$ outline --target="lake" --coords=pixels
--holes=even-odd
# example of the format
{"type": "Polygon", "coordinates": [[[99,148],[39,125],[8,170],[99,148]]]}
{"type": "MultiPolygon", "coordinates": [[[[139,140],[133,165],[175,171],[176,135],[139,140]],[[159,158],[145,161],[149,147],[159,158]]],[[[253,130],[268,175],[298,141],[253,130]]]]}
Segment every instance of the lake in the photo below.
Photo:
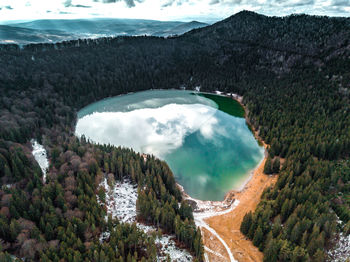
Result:
{"type": "Polygon", "coordinates": [[[264,157],[264,149],[258,143],[249,129],[245,121],[243,109],[238,102],[230,98],[209,94],[175,90],[151,90],[105,99],[89,105],[78,112],[78,119],[75,132],[77,136],[83,135],[96,143],[109,144],[133,148],[136,152],[151,154],[166,161],[172,170],[178,183],[182,185],[187,193],[194,198],[204,200],[223,200],[226,193],[232,189],[238,189],[248,178],[251,172],[264,157]]]}

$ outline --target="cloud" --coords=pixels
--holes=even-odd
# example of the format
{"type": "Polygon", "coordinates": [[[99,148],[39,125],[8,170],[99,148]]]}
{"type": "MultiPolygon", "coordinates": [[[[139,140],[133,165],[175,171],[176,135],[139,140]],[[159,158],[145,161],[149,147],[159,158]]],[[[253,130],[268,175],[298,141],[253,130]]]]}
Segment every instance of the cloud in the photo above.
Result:
{"type": "Polygon", "coordinates": [[[144,1],[142,0],[98,0],[94,2],[100,2],[109,4],[110,3],[115,3],[119,2],[124,1],[127,7],[132,8],[130,7],[135,7],[135,2],[137,3],[141,3],[144,1]]]}
{"type": "MultiPolygon", "coordinates": [[[[123,2],[125,3],[127,7],[132,8],[130,7],[135,7],[136,4],[134,3],[141,3],[145,0],[94,0],[92,1],[96,3],[98,2],[106,4],[110,4],[119,2],[123,2]]],[[[62,4],[66,7],[71,7],[86,8],[90,8],[93,6],[81,4],[73,4],[73,0],[67,0],[62,4]]],[[[88,0],[87,2],[89,2],[88,0]]]]}
{"type": "Polygon", "coordinates": [[[314,15],[345,16],[349,17],[350,11],[349,0],[52,0],[48,1],[36,0],[0,0],[0,20],[4,21],[9,20],[63,18],[81,18],[104,17],[127,18],[142,19],[187,21],[197,20],[210,23],[223,19],[243,10],[248,10],[271,16],[282,16],[289,15],[293,13],[302,13],[314,15]],[[48,9],[53,12],[47,13],[48,9]]]}
{"type": "Polygon", "coordinates": [[[332,0],[331,5],[332,6],[338,7],[336,6],[349,7],[350,5],[350,4],[349,0],[332,0]]]}
{"type": "Polygon", "coordinates": [[[133,148],[135,151],[149,153],[167,161],[179,182],[186,186],[186,190],[195,197],[204,196],[219,200],[223,198],[225,193],[234,185],[238,186],[235,169],[242,175],[247,174],[263,157],[263,147],[259,148],[255,139],[247,127],[244,118],[235,118],[212,107],[213,101],[200,96],[179,94],[178,91],[144,92],[109,99],[98,102],[79,111],[75,134],[79,136],[83,135],[95,142],[133,148]],[[94,112],[100,110],[105,112],[94,112]]]}
{"type": "Polygon", "coordinates": [[[75,133],[79,136],[84,135],[94,141],[100,143],[110,143],[119,146],[131,147],[136,151],[146,153],[150,153],[162,158],[182,145],[186,136],[199,130],[201,135],[206,139],[213,139],[218,121],[214,115],[217,109],[205,105],[197,104],[190,105],[186,104],[171,104],[156,108],[149,108],[139,109],[128,112],[112,112],[96,113],[85,116],[78,120],[75,133]]]}
{"type": "Polygon", "coordinates": [[[162,8],[167,7],[169,7],[173,5],[174,1],[175,0],[169,0],[167,1],[161,5],[162,8]]]}
{"type": "Polygon", "coordinates": [[[73,5],[72,0],[67,0],[64,2],[64,6],[66,7],[70,7],[85,8],[90,8],[93,6],[89,6],[80,4],[74,4],[73,5]]]}
{"type": "Polygon", "coordinates": [[[221,2],[218,0],[212,0],[208,3],[211,5],[217,4],[221,2]]]}
{"type": "MultiPolygon", "coordinates": [[[[290,7],[297,6],[305,6],[312,5],[316,2],[313,0],[275,0],[275,3],[278,5],[286,6],[290,7]]],[[[273,5],[273,1],[271,4],[273,5]]]]}
{"type": "Polygon", "coordinates": [[[73,7],[82,8],[92,8],[92,6],[80,5],[79,3],[78,5],[74,5],[73,7]]]}
{"type": "Polygon", "coordinates": [[[72,5],[72,0],[67,0],[64,2],[64,6],[67,7],[73,6],[72,5]]]}

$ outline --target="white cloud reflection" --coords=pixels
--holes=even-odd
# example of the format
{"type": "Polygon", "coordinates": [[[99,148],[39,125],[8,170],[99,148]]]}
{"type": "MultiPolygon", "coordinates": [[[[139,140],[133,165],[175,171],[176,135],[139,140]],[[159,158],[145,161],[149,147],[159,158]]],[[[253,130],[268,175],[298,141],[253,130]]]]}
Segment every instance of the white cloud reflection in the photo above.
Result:
{"type": "Polygon", "coordinates": [[[182,146],[186,136],[197,131],[206,139],[212,139],[214,135],[216,126],[218,120],[214,115],[217,109],[201,104],[171,104],[156,108],[150,108],[140,109],[128,112],[113,112],[95,113],[85,116],[77,121],[76,134],[79,136],[84,135],[97,143],[106,144],[110,143],[119,146],[130,147],[139,152],[153,154],[158,157],[164,159],[165,155],[182,146]]]}

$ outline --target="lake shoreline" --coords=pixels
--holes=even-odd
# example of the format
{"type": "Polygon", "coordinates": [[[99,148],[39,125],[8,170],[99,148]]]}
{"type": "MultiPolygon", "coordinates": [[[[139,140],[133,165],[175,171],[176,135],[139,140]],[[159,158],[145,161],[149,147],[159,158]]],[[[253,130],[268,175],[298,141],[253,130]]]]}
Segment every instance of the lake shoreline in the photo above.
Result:
{"type": "MultiPolygon", "coordinates": [[[[102,144],[112,144],[118,146],[132,148],[137,152],[153,154],[159,158],[166,161],[178,180],[185,188],[187,193],[195,198],[209,200],[223,200],[226,193],[232,189],[242,188],[250,173],[263,158],[263,149],[256,141],[246,123],[244,116],[244,109],[237,101],[227,97],[206,93],[195,93],[190,90],[186,91],[178,90],[148,90],[143,92],[133,93],[100,100],[81,109],[78,113],[78,119],[74,133],[79,137],[83,135],[89,140],[102,144]]],[[[233,95],[236,99],[241,100],[241,98],[233,95]]]]}
{"type": "Polygon", "coordinates": [[[230,93],[226,93],[219,91],[214,92],[216,93],[210,92],[200,92],[202,93],[213,94],[231,98],[237,101],[241,105],[245,112],[245,116],[244,117],[255,138],[258,142],[260,144],[264,147],[264,157],[260,161],[256,167],[249,171],[249,176],[243,179],[243,182],[235,189],[229,190],[225,195],[224,199],[215,201],[216,200],[202,200],[191,197],[184,189],[184,187],[178,183],[176,183],[182,194],[184,200],[196,202],[197,206],[194,210],[196,212],[200,212],[207,208],[211,205],[216,209],[219,207],[222,209],[229,208],[234,201],[234,194],[240,192],[244,191],[244,190],[248,185],[252,179],[257,169],[262,166],[264,167],[268,154],[267,151],[267,146],[258,133],[251,124],[247,116],[248,109],[246,107],[243,103],[243,97],[236,94],[230,93]]]}
{"type": "Polygon", "coordinates": [[[208,249],[215,252],[206,252],[206,261],[236,261],[262,261],[263,255],[240,231],[240,226],[244,216],[247,212],[255,210],[260,200],[262,193],[267,187],[272,186],[277,182],[277,175],[267,175],[263,172],[265,163],[268,155],[267,150],[268,146],[261,138],[258,131],[251,125],[248,116],[248,110],[243,103],[243,97],[235,94],[224,94],[221,92],[216,92],[217,95],[223,95],[236,100],[244,108],[246,122],[250,127],[255,138],[261,143],[265,150],[264,157],[253,171],[251,171],[249,176],[238,190],[230,190],[225,196],[224,201],[204,201],[195,199],[186,194],[182,186],[178,184],[184,199],[188,201],[194,208],[194,217],[202,231],[204,246],[208,249]],[[221,254],[225,259],[220,258],[221,254]]]}

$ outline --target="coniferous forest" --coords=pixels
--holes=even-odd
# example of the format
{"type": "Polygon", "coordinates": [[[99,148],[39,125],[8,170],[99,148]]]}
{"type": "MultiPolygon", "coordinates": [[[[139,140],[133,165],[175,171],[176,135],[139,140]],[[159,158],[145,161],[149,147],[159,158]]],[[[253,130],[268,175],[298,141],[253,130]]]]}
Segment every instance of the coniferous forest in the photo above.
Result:
{"type": "Polygon", "coordinates": [[[1,261],[12,261],[11,254],[34,261],[154,261],[156,254],[154,238],[140,231],[136,226],[121,223],[116,219],[105,219],[106,209],[97,202],[97,194],[102,202],[105,194],[97,189],[105,173],[113,173],[115,180],[129,179],[138,185],[138,218],[160,228],[165,232],[172,233],[199,261],[203,261],[203,249],[200,231],[195,226],[191,209],[184,201],[167,164],[148,155],[147,159],[129,149],[93,144],[83,138],[79,140],[74,135],[76,112],[82,107],[100,99],[125,93],[157,88],[168,89],[183,86],[190,90],[199,85],[204,92],[218,90],[236,93],[244,97],[243,103],[247,106],[249,122],[269,146],[265,174],[278,173],[277,185],[265,191],[255,212],[246,214],[240,229],[264,254],[264,261],[327,261],[327,250],[331,248],[339,232],[350,234],[350,19],[295,15],[282,18],[264,16],[244,11],[211,26],[191,31],[181,36],[165,38],[151,37],[124,37],[78,40],[52,44],[0,45],[0,198],[1,202],[0,217],[1,261]],[[40,168],[32,156],[30,141],[34,137],[47,149],[50,165],[45,184],[40,168]],[[111,232],[108,240],[101,243],[98,238],[103,231],[111,232]]]}

